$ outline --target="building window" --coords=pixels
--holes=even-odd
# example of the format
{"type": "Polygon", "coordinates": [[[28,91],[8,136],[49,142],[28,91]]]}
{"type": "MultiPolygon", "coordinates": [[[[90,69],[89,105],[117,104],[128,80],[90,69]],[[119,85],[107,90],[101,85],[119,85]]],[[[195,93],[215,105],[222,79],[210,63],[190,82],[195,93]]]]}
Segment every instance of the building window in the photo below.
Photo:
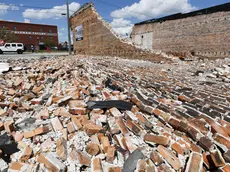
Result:
{"type": "Polygon", "coordinates": [[[53,30],[49,29],[49,33],[52,33],[52,31],[53,30]]]}
{"type": "Polygon", "coordinates": [[[31,30],[31,28],[29,26],[28,29],[29,33],[31,30]]]}
{"type": "Polygon", "coordinates": [[[13,30],[16,31],[17,29],[16,25],[15,27],[14,25],[13,30]]]}
{"type": "Polygon", "coordinates": [[[43,29],[41,27],[40,32],[43,32],[43,29]]]}
{"type": "Polygon", "coordinates": [[[52,36],[50,36],[50,40],[52,40],[52,36]]]}
{"type": "Polygon", "coordinates": [[[43,36],[41,36],[41,40],[45,39],[43,37],[43,36]]]}
{"type": "Polygon", "coordinates": [[[32,36],[29,36],[29,40],[32,40],[32,36]]]}

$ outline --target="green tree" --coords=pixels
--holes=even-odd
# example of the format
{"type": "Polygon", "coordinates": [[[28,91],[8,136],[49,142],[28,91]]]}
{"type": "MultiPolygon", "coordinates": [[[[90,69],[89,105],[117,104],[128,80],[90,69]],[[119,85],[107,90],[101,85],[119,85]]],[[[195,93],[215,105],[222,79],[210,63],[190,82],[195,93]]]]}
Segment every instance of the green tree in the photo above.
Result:
{"type": "Polygon", "coordinates": [[[6,28],[0,28],[0,39],[3,40],[5,41],[3,42],[10,42],[8,43],[15,42],[19,39],[18,38],[13,31],[6,30],[8,29],[6,28]]]}
{"type": "Polygon", "coordinates": [[[50,48],[55,46],[55,42],[54,41],[50,39],[46,39],[45,41],[44,39],[44,45],[46,48],[50,48]]]}

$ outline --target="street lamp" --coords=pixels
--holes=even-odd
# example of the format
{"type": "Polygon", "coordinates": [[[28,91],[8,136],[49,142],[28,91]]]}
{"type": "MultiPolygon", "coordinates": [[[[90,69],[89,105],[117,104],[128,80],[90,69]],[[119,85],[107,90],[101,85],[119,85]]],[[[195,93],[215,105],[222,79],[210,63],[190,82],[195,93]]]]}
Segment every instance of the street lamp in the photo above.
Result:
{"type": "Polygon", "coordinates": [[[68,0],[66,0],[67,12],[67,14],[63,13],[60,15],[67,15],[67,23],[68,37],[68,45],[69,43],[68,48],[69,53],[71,56],[71,43],[70,28],[69,13],[69,5],[68,0]]]}
{"type": "Polygon", "coordinates": [[[68,0],[66,0],[67,10],[67,23],[68,29],[67,27],[68,31],[68,35],[69,49],[69,54],[71,54],[71,42],[70,31],[70,27],[69,14],[69,5],[68,0]]]}

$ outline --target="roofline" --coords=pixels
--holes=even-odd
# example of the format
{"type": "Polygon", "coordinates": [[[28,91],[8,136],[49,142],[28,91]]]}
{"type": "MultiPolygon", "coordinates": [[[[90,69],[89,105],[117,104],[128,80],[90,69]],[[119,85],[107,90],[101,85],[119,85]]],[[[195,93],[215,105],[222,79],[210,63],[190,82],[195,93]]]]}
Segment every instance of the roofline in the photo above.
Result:
{"type": "Polygon", "coordinates": [[[88,2],[90,3],[86,3],[80,7],[77,11],[73,13],[70,17],[71,18],[82,12],[84,10],[94,6],[94,3],[92,2],[88,2]]]}
{"type": "Polygon", "coordinates": [[[205,15],[214,13],[224,11],[230,11],[230,3],[224,3],[219,5],[206,8],[194,11],[187,13],[177,13],[170,15],[159,18],[147,20],[142,22],[137,23],[134,25],[140,25],[152,23],[165,22],[163,21],[174,20],[181,19],[189,17],[192,17],[200,15],[205,15]]]}
{"type": "Polygon", "coordinates": [[[20,22],[14,21],[0,20],[0,22],[4,22],[15,23],[24,24],[35,25],[39,25],[48,26],[57,27],[57,25],[41,24],[34,23],[30,23],[20,22]]]}

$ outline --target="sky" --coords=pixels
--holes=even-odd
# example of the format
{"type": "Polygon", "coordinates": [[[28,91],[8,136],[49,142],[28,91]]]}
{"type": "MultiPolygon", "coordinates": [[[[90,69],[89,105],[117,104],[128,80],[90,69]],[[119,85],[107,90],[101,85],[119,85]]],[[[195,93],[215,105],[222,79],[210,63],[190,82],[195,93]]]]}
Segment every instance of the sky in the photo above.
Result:
{"type": "MultiPolygon", "coordinates": [[[[94,3],[98,12],[103,18],[106,21],[110,23],[116,32],[123,36],[132,31],[133,24],[150,19],[156,18],[180,12],[184,13],[208,7],[230,2],[226,0],[93,0],[94,3]]],[[[62,13],[66,13],[66,0],[0,0],[0,19],[5,20],[21,22],[35,23],[56,25],[58,26],[59,42],[67,41],[67,21],[66,16],[62,15],[62,13]]],[[[83,0],[69,0],[70,12],[72,14],[77,10],[84,4],[91,1],[83,0]]]]}

